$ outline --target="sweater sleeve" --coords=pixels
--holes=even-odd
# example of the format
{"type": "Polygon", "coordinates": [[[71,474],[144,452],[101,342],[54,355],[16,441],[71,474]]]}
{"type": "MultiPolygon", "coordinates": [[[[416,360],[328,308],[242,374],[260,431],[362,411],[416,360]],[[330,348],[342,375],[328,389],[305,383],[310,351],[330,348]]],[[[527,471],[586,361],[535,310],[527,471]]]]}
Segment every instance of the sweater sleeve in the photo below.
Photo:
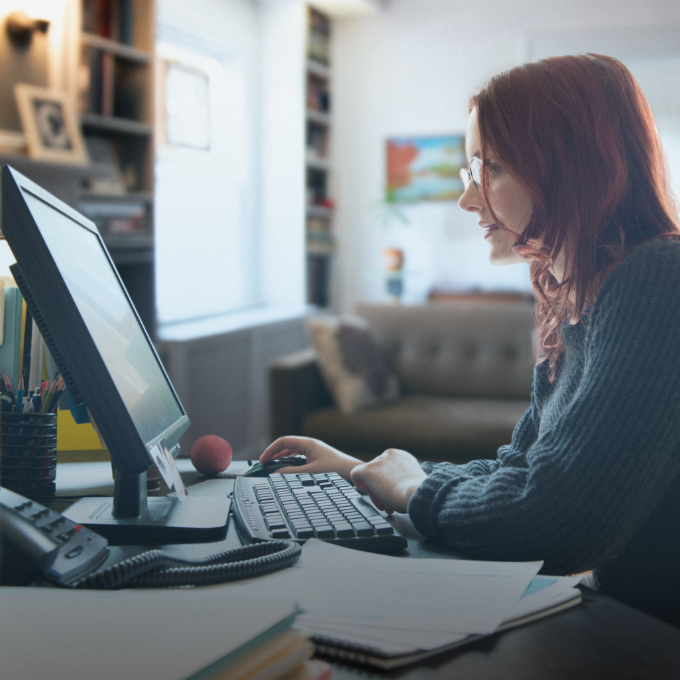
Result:
{"type": "Polygon", "coordinates": [[[499,463],[484,474],[452,474],[437,465],[409,501],[409,514],[419,532],[481,559],[513,560],[544,560],[547,573],[576,573],[599,565],[615,556],[644,522],[680,470],[680,361],[676,358],[680,330],[680,242],[657,242],[638,247],[607,279],[592,310],[585,340],[585,369],[575,395],[553,425],[530,445],[525,453],[499,452],[499,463]]]}
{"type": "Polygon", "coordinates": [[[434,475],[441,479],[467,477],[476,477],[490,474],[504,465],[511,464],[525,466],[525,453],[536,437],[536,426],[534,414],[534,403],[531,404],[518,423],[514,431],[511,444],[499,447],[497,459],[476,459],[462,465],[457,465],[446,462],[442,463],[424,462],[420,463],[424,471],[430,476],[434,475]]]}

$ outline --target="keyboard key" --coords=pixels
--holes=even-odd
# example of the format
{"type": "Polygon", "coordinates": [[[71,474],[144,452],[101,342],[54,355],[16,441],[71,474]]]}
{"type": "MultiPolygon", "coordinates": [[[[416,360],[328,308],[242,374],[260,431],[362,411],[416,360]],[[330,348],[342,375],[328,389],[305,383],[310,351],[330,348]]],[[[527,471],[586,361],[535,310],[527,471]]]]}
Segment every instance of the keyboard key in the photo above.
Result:
{"type": "Polygon", "coordinates": [[[377,516],[381,516],[377,510],[370,504],[366,500],[359,496],[360,497],[353,498],[352,502],[354,506],[363,516],[367,518],[377,516]]]}
{"type": "Polygon", "coordinates": [[[374,529],[371,525],[366,522],[352,522],[352,526],[356,531],[358,536],[371,536],[375,533],[374,529]]]}
{"type": "Polygon", "coordinates": [[[271,528],[286,526],[285,521],[281,518],[270,517],[266,516],[265,519],[268,528],[273,529],[271,528]]]}
{"type": "Polygon", "coordinates": [[[390,535],[394,534],[394,528],[389,524],[383,524],[385,525],[376,526],[375,528],[377,535],[390,535]]]}
{"type": "Polygon", "coordinates": [[[346,512],[344,514],[347,519],[353,523],[356,522],[363,522],[365,519],[362,515],[356,512],[346,512]]]}
{"type": "Polygon", "coordinates": [[[315,526],[316,534],[319,538],[335,538],[335,533],[333,529],[330,525],[326,524],[327,525],[315,526]]]}
{"type": "Polygon", "coordinates": [[[311,527],[305,528],[296,529],[295,536],[300,539],[311,538],[315,536],[315,532],[311,527]]]}
{"type": "Polygon", "coordinates": [[[282,529],[278,528],[276,529],[271,531],[271,534],[273,538],[290,538],[290,535],[287,529],[282,529]]]}
{"type": "Polygon", "coordinates": [[[337,536],[341,538],[354,537],[355,533],[350,523],[334,523],[332,527],[336,530],[337,536]]]}

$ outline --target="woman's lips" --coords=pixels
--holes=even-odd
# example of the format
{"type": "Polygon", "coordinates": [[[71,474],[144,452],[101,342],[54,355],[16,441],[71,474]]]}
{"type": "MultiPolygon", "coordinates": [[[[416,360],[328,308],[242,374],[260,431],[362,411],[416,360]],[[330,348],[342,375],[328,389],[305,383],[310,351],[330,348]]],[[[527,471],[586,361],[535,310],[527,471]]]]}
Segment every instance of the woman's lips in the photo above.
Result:
{"type": "Polygon", "coordinates": [[[493,233],[499,230],[499,227],[495,225],[491,224],[481,224],[480,226],[486,230],[486,232],[484,236],[485,239],[490,237],[493,233]]]}

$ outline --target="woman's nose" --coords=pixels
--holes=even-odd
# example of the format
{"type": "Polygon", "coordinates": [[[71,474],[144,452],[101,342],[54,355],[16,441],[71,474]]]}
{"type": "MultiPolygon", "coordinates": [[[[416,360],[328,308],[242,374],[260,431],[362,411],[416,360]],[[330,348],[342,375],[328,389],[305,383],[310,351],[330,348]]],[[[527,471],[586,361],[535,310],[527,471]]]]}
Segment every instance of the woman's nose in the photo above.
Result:
{"type": "Polygon", "coordinates": [[[474,182],[470,181],[459,199],[458,204],[461,209],[471,212],[477,212],[481,210],[482,204],[482,194],[476,186],[474,182]]]}

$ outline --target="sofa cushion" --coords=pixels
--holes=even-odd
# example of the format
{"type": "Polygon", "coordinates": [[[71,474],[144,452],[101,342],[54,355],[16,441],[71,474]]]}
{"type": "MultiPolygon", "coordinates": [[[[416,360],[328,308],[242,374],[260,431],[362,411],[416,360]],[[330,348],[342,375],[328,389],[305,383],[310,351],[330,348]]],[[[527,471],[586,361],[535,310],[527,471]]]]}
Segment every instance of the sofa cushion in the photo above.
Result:
{"type": "Polygon", "coordinates": [[[388,367],[381,350],[376,343],[369,330],[365,321],[358,318],[323,317],[308,319],[306,324],[319,360],[322,376],[339,410],[345,414],[350,414],[394,400],[399,396],[399,384],[395,375],[388,367]]]}
{"type": "Polygon", "coordinates": [[[458,463],[481,457],[494,458],[498,447],[510,443],[514,428],[529,404],[529,400],[497,399],[467,399],[411,395],[405,396],[390,404],[355,414],[344,414],[333,408],[322,409],[309,414],[303,421],[302,434],[323,440],[339,449],[366,459],[376,456],[389,447],[404,449],[422,459],[445,460],[458,463]]]}
{"type": "Polygon", "coordinates": [[[367,321],[372,333],[398,376],[403,392],[453,397],[504,399],[529,399],[533,370],[531,351],[531,335],[534,317],[533,304],[525,302],[508,303],[452,301],[418,306],[360,304],[353,311],[367,321]]]}

